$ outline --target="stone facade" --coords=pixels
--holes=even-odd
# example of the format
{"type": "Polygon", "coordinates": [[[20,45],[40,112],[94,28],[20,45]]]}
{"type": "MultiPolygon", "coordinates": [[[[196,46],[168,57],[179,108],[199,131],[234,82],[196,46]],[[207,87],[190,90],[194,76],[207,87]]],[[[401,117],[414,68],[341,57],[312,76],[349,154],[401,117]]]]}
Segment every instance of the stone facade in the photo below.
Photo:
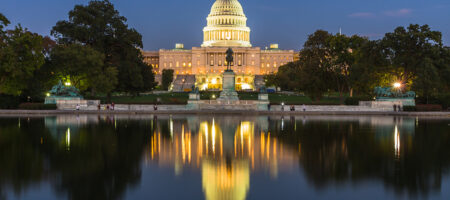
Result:
{"type": "Polygon", "coordinates": [[[255,76],[260,76],[278,72],[278,67],[298,59],[297,53],[292,50],[283,50],[279,49],[277,44],[271,44],[269,48],[252,47],[250,40],[250,29],[246,25],[246,17],[238,0],[216,0],[207,19],[207,25],[204,29],[204,40],[201,47],[194,47],[191,49],[185,49],[183,44],[176,44],[175,49],[167,50],[162,49],[158,51],[143,51],[144,61],[151,65],[156,75],[156,81],[161,82],[161,74],[164,69],[174,69],[175,79],[180,75],[195,75],[196,80],[194,84],[202,90],[222,90],[222,75],[227,65],[225,57],[225,53],[229,46],[234,50],[234,62],[232,63],[232,68],[235,73],[236,90],[257,90],[259,85],[255,83],[255,76]]]}

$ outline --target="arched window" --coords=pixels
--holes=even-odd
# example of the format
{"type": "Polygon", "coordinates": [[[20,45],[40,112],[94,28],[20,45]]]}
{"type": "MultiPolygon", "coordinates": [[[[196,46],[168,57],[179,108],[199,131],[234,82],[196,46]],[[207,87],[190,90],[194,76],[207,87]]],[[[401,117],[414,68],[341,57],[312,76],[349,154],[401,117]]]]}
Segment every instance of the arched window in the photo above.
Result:
{"type": "Polygon", "coordinates": [[[237,78],[237,83],[241,83],[241,78],[237,78]]]}

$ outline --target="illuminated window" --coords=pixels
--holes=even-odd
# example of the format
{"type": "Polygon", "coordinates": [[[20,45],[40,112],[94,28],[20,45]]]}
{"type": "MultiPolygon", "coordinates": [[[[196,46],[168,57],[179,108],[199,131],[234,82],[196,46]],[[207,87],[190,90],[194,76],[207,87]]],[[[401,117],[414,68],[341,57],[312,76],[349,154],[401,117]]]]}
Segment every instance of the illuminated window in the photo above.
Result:
{"type": "Polygon", "coordinates": [[[274,66],[275,67],[277,67],[277,63],[275,61],[274,66]]]}
{"type": "Polygon", "coordinates": [[[176,67],[179,67],[179,62],[177,60],[176,65],[176,67]]]}
{"type": "Polygon", "coordinates": [[[262,63],[261,62],[261,67],[264,68],[264,64],[262,63]]]}
{"type": "Polygon", "coordinates": [[[253,62],[252,60],[252,66],[256,65],[255,64],[254,60],[253,62]]]}
{"type": "Polygon", "coordinates": [[[186,63],[184,61],[183,63],[183,67],[186,67],[186,63]]]}
{"type": "Polygon", "coordinates": [[[172,67],[172,62],[170,62],[169,67],[172,67]]]}
{"type": "Polygon", "coordinates": [[[164,63],[164,67],[167,67],[167,63],[164,63]]]}
{"type": "Polygon", "coordinates": [[[270,67],[270,64],[268,62],[267,67],[270,67]]]}
{"type": "Polygon", "coordinates": [[[189,62],[188,65],[190,68],[192,64],[189,62]]]}
{"type": "Polygon", "coordinates": [[[159,66],[158,64],[155,65],[157,69],[159,66]]]}

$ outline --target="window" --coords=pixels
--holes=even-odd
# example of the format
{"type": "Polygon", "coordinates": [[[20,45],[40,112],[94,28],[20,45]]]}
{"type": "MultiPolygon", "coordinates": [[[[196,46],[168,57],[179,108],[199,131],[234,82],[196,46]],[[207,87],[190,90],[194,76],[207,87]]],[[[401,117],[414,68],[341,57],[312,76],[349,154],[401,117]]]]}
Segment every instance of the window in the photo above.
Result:
{"type": "Polygon", "coordinates": [[[188,66],[189,67],[191,67],[191,63],[189,61],[188,66]]]}
{"type": "Polygon", "coordinates": [[[186,63],[184,61],[183,63],[183,67],[186,67],[186,63]]]}

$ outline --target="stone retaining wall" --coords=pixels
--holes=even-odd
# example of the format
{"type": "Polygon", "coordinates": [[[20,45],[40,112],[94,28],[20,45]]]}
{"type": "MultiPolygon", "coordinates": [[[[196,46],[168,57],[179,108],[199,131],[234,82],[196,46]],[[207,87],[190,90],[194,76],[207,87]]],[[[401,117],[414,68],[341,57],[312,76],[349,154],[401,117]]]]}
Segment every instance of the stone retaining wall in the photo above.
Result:
{"type": "MultiPolygon", "coordinates": [[[[188,109],[186,105],[157,105],[157,111],[175,111],[198,110],[225,110],[262,111],[266,110],[267,104],[262,103],[259,101],[241,101],[236,104],[230,104],[227,102],[213,101],[204,101],[199,101],[197,109],[188,109]]],[[[322,111],[339,112],[363,112],[384,111],[386,112],[393,111],[393,107],[388,106],[378,107],[361,106],[317,105],[305,105],[305,110],[308,112],[318,112],[322,111]]],[[[80,100],[82,101],[60,102],[58,104],[58,110],[75,110],[77,104],[80,104],[80,110],[98,110],[97,104],[98,106],[99,101],[94,101],[80,100]]],[[[115,106],[115,110],[120,111],[154,111],[154,105],[139,105],[117,104],[115,106]]],[[[281,105],[270,105],[270,111],[281,111],[283,110],[281,105]]],[[[295,111],[303,111],[303,105],[295,105],[295,111]]],[[[290,111],[290,105],[284,105],[284,111],[290,111]]],[[[101,105],[101,110],[106,110],[107,105],[101,105]]]]}
{"type": "MultiPolygon", "coordinates": [[[[393,111],[393,107],[375,107],[361,106],[331,105],[305,105],[305,111],[311,112],[322,111],[335,111],[339,112],[341,111],[350,112],[355,111],[359,112],[376,111],[393,111]]],[[[283,106],[279,105],[272,105],[270,108],[271,111],[282,111],[283,106]]],[[[301,105],[295,105],[295,111],[303,111],[303,106],[301,105]]],[[[284,111],[289,111],[291,106],[289,105],[284,105],[284,111]]]]}

